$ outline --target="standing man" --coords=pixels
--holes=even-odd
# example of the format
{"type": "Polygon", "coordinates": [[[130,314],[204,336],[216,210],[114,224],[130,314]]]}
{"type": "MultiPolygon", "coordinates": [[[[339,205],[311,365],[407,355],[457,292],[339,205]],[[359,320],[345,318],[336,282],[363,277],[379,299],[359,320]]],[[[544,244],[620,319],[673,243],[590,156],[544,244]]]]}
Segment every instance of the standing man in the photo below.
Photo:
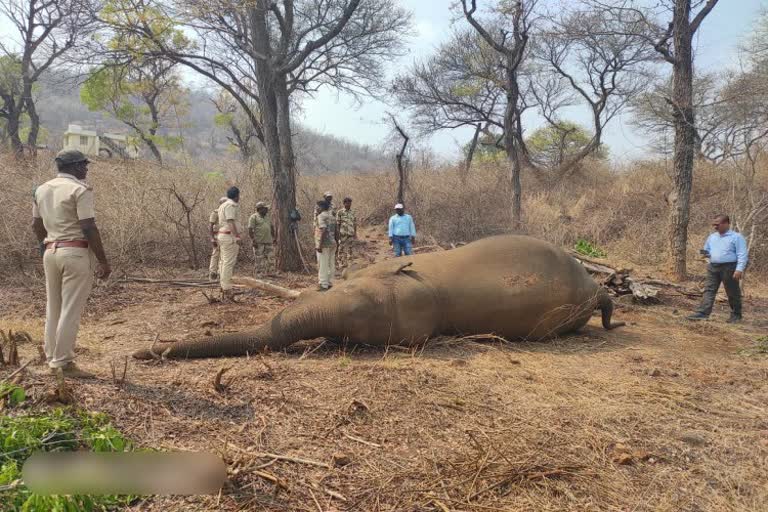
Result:
{"type": "Polygon", "coordinates": [[[412,255],[412,245],[415,241],[416,231],[414,222],[410,214],[404,214],[404,205],[400,203],[395,205],[395,214],[390,218],[388,232],[390,243],[394,250],[395,257],[399,257],[403,254],[408,255],[412,255]]]}
{"type": "Polygon", "coordinates": [[[221,204],[218,210],[218,216],[220,223],[217,239],[220,250],[220,262],[219,266],[220,284],[222,292],[222,300],[226,302],[234,302],[234,296],[231,282],[240,247],[242,243],[239,226],[237,221],[239,214],[239,202],[240,192],[238,188],[234,186],[228,189],[226,194],[227,200],[221,204]]]}
{"type": "MultiPolygon", "coordinates": [[[[332,192],[326,191],[323,195],[323,201],[326,201],[329,205],[329,210],[331,214],[335,216],[335,212],[334,212],[332,203],[333,197],[332,192]]],[[[314,210],[314,228],[317,229],[317,218],[321,211],[319,207],[320,202],[318,202],[314,210]]]]}
{"type": "Polygon", "coordinates": [[[742,235],[730,230],[730,220],[728,216],[722,214],[715,217],[712,225],[716,231],[708,237],[701,253],[710,259],[707,269],[707,278],[702,302],[697,312],[689,316],[688,320],[700,320],[707,319],[712,311],[718,289],[722,281],[726,292],[731,310],[731,314],[727,322],[736,323],[742,321],[742,300],[739,282],[742,278],[748,262],[748,250],[746,241],[742,235]]]}
{"type": "Polygon", "coordinates": [[[317,206],[320,212],[317,218],[317,226],[315,230],[315,245],[318,263],[318,274],[319,290],[324,291],[331,288],[335,270],[336,234],[336,219],[329,211],[330,203],[326,201],[318,201],[317,206]]]}
{"type": "Polygon", "coordinates": [[[248,223],[248,231],[253,244],[253,250],[256,274],[271,275],[274,271],[273,248],[275,237],[275,232],[268,214],[269,206],[259,200],[256,205],[256,213],[250,216],[248,223]]]}
{"type": "Polygon", "coordinates": [[[352,199],[346,196],[343,201],[344,209],[340,209],[336,215],[339,241],[339,246],[338,250],[339,256],[339,267],[345,268],[350,264],[352,255],[352,247],[353,241],[357,238],[356,229],[356,215],[351,211],[352,199]]]}
{"type": "MultiPolygon", "coordinates": [[[[216,238],[219,225],[218,208],[211,211],[209,218],[209,228],[210,242],[212,245],[212,252],[209,267],[209,279],[213,281],[219,278],[219,266],[220,252],[217,240],[216,238]]],[[[227,197],[222,197],[219,201],[219,206],[227,200],[227,197]]]]}
{"type": "Polygon", "coordinates": [[[43,261],[46,280],[46,291],[47,299],[44,350],[49,367],[54,371],[60,369],[65,377],[78,378],[94,378],[93,374],[79,368],[75,363],[75,346],[81,315],[92,287],[94,272],[98,278],[106,279],[111,273],[94,216],[94,199],[92,189],[85,181],[89,162],[84,154],[76,150],[63,150],[55,158],[58,173],[55,178],[38,187],[34,193],[33,216],[33,230],[39,242],[44,245],[43,261]]]}

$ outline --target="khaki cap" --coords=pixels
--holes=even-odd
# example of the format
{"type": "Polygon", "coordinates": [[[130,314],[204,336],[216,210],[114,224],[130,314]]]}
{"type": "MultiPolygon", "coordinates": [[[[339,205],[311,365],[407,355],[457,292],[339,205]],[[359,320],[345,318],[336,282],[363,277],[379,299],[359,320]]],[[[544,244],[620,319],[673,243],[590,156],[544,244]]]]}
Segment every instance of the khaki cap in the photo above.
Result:
{"type": "Polygon", "coordinates": [[[55,160],[58,164],[62,165],[66,165],[78,163],[82,162],[89,163],[89,161],[85,154],[78,150],[70,149],[66,149],[61,151],[56,155],[55,160]]]}
{"type": "Polygon", "coordinates": [[[264,202],[262,201],[260,201],[255,204],[256,209],[262,208],[266,208],[269,209],[270,206],[264,202]]]}
{"type": "Polygon", "coordinates": [[[325,198],[329,197],[333,197],[333,193],[330,191],[326,191],[323,196],[325,198]]]}

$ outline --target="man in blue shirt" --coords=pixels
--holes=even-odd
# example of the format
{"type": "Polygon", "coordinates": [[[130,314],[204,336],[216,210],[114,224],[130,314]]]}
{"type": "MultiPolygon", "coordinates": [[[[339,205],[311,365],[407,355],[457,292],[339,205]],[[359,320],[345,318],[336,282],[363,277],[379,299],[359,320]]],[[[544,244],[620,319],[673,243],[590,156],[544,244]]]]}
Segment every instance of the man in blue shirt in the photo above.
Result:
{"type": "Polygon", "coordinates": [[[414,222],[411,215],[404,213],[404,205],[399,203],[395,205],[395,214],[390,218],[389,223],[388,235],[390,240],[390,244],[394,250],[395,257],[399,257],[403,254],[408,255],[412,255],[412,245],[415,241],[416,231],[414,222]]]}
{"type": "Polygon", "coordinates": [[[742,320],[742,309],[741,290],[739,284],[748,262],[748,254],[747,243],[742,235],[730,230],[730,218],[726,215],[718,215],[712,224],[716,231],[707,238],[702,254],[709,258],[709,264],[707,268],[707,279],[702,302],[697,312],[687,318],[691,320],[700,320],[708,318],[712,311],[718,289],[722,281],[726,291],[731,311],[731,315],[727,322],[732,324],[742,320]]]}

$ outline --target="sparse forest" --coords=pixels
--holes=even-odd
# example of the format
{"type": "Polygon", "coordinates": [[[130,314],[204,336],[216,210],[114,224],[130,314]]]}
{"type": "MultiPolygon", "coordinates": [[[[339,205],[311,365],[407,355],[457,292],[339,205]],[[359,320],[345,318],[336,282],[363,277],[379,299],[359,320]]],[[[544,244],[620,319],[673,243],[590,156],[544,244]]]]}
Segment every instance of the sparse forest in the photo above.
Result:
{"type": "Polygon", "coordinates": [[[768,10],[757,1],[679,0],[473,0],[408,2],[393,0],[0,0],[0,397],[0,510],[154,510],[459,511],[516,510],[751,511],[767,509],[768,295],[768,10]],[[127,492],[39,494],[21,472],[30,454],[39,451],[128,452],[211,452],[225,464],[227,481],[218,493],[171,497],[127,492]],[[53,260],[61,240],[96,254],[91,221],[96,222],[112,274],[94,281],[70,358],[97,375],[93,381],[71,377],[53,363],[51,308],[53,260]],[[62,200],[84,240],[53,239],[38,197],[55,174],[54,157],[75,148],[88,160],[87,186],[93,191],[93,220],[62,200]],[[729,215],[729,236],[743,236],[746,248],[727,275],[711,291],[721,215],[729,215]],[[489,248],[479,263],[455,264],[490,238],[516,241],[499,263],[489,248]],[[347,253],[331,267],[332,286],[323,287],[323,243],[343,244],[347,253]],[[264,254],[256,241],[258,222],[266,222],[275,273],[261,272],[264,254]],[[397,202],[414,219],[416,235],[400,233],[397,202]],[[350,198],[355,226],[342,229],[345,198],[350,198]],[[413,248],[398,264],[398,239],[406,237],[413,248]],[[505,337],[511,318],[531,329],[505,337]],[[711,295],[715,312],[692,320],[711,295]],[[224,263],[228,235],[236,261],[224,263]],[[229,290],[219,269],[234,270],[229,290]],[[338,232],[319,216],[326,206],[338,232]]]}

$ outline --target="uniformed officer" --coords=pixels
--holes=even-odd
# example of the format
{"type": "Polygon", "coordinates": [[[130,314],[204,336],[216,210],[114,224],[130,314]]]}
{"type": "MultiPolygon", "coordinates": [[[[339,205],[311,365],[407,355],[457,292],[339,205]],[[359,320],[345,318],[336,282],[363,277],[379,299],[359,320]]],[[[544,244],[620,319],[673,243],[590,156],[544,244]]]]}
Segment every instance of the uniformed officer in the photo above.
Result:
{"type": "Polygon", "coordinates": [[[337,212],[336,216],[339,242],[338,251],[339,267],[344,268],[348,266],[351,262],[353,241],[357,238],[356,230],[357,226],[355,213],[351,210],[352,200],[350,197],[345,197],[343,202],[344,207],[337,212]]]}
{"type": "Polygon", "coordinates": [[[234,295],[231,282],[240,247],[242,243],[239,226],[237,221],[239,214],[239,204],[240,192],[238,188],[234,186],[228,189],[226,194],[227,200],[221,204],[218,210],[218,217],[220,223],[217,238],[220,252],[219,275],[223,301],[234,301],[234,295]]]}
{"type": "Polygon", "coordinates": [[[250,235],[253,245],[253,250],[255,265],[255,270],[257,274],[270,275],[274,270],[273,247],[275,236],[274,228],[268,213],[270,207],[263,202],[259,201],[256,205],[256,213],[250,216],[248,223],[249,237],[250,235]]]}
{"type": "MultiPolygon", "coordinates": [[[[331,191],[326,191],[323,196],[323,201],[327,202],[329,206],[328,210],[335,218],[335,213],[332,201],[333,201],[333,196],[331,191]]],[[[319,206],[320,202],[318,202],[314,209],[314,215],[313,226],[316,230],[317,226],[317,218],[321,211],[319,206]]]]}
{"type": "Polygon", "coordinates": [[[331,288],[335,270],[336,234],[336,218],[329,212],[330,204],[328,201],[319,201],[317,205],[320,212],[317,218],[317,226],[315,230],[315,245],[318,263],[318,272],[319,290],[323,291],[331,288]]]}
{"type": "Polygon", "coordinates": [[[61,369],[65,377],[78,378],[94,378],[93,374],[79,368],[75,363],[75,346],[81,315],[92,287],[94,275],[105,280],[111,272],[94,217],[94,199],[91,187],[84,181],[88,171],[88,158],[78,150],[65,150],[58,153],[55,159],[58,172],[55,178],[37,187],[34,194],[33,215],[33,229],[39,242],[44,243],[43,261],[46,280],[46,291],[47,299],[44,350],[49,367],[54,371],[61,369]]]}
{"type": "MultiPolygon", "coordinates": [[[[211,211],[209,218],[209,226],[210,242],[212,245],[212,250],[209,267],[209,277],[212,281],[218,279],[219,275],[218,271],[219,267],[220,252],[217,240],[217,233],[219,226],[218,208],[211,211]]],[[[227,197],[222,197],[219,201],[219,206],[227,200],[227,197]]]]}

